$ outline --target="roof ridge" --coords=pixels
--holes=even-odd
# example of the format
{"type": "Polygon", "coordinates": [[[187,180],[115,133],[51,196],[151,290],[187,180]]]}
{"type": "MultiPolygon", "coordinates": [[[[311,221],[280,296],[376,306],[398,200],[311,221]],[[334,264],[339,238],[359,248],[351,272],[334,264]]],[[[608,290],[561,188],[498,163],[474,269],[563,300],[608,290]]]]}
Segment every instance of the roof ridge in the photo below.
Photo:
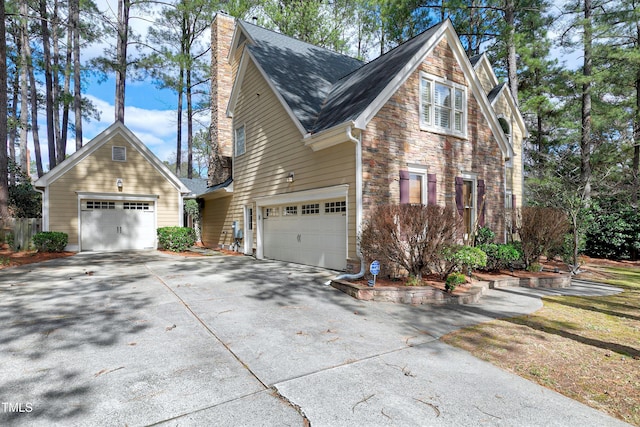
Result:
{"type": "Polygon", "coordinates": [[[237,20],[244,25],[245,24],[258,29],[270,32],[279,36],[287,38],[299,43],[305,44],[311,47],[323,50],[335,55],[339,55],[349,59],[358,61],[365,65],[365,62],[353,56],[338,52],[323,46],[319,46],[296,38],[272,29],[267,28],[262,26],[253,24],[243,20],[237,20]]]}

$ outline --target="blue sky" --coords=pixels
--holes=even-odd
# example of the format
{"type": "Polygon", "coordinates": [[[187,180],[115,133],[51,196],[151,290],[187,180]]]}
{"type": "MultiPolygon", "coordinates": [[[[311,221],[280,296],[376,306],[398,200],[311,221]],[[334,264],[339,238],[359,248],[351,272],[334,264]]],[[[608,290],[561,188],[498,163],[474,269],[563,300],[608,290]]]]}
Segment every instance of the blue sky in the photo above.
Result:
{"type": "MultiPolygon", "coordinates": [[[[177,97],[171,90],[157,88],[151,80],[141,81],[127,80],[125,96],[125,125],[162,161],[174,161],[176,148],[176,119],[177,97]]],[[[100,119],[83,120],[83,141],[88,142],[114,122],[115,79],[112,74],[105,82],[99,82],[94,76],[83,82],[83,95],[92,101],[100,113],[100,119]]],[[[131,24],[133,32],[144,38],[153,16],[148,12],[141,16],[132,11],[131,24]]],[[[82,51],[83,62],[87,63],[92,58],[102,55],[105,49],[115,49],[114,41],[107,41],[89,46],[82,51]]],[[[39,130],[41,143],[42,159],[46,169],[48,162],[47,142],[44,110],[39,113],[39,130]]],[[[116,8],[117,0],[97,0],[96,4],[105,16],[113,15],[116,8]]],[[[194,125],[195,131],[203,125],[208,126],[209,120],[208,114],[203,114],[194,125]]],[[[70,135],[67,145],[67,154],[72,154],[75,150],[75,136],[70,135]]],[[[183,147],[186,148],[186,117],[183,116],[183,147]]],[[[30,139],[29,146],[32,158],[34,151],[33,144],[30,139]]],[[[202,40],[208,43],[210,38],[208,32],[202,40]]],[[[132,47],[132,54],[136,53],[132,47]]],[[[186,102],[184,108],[186,113],[186,102]]]]}

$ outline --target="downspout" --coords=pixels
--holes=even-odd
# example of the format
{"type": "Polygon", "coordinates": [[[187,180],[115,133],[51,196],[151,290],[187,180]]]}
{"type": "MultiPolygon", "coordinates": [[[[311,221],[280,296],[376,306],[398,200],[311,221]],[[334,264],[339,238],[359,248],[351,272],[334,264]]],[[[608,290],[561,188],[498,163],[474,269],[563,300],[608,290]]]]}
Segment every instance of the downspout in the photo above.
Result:
{"type": "MultiPolygon", "coordinates": [[[[355,143],[356,156],[356,225],[357,235],[361,231],[363,211],[362,207],[363,191],[362,168],[362,142],[361,140],[362,134],[361,131],[357,138],[352,135],[352,126],[348,126],[346,130],[346,134],[349,140],[355,143]]],[[[364,276],[366,269],[366,265],[361,250],[359,239],[356,236],[356,253],[361,262],[361,267],[359,273],[349,274],[342,274],[334,278],[333,280],[354,280],[362,278],[364,276]]],[[[330,285],[331,281],[327,281],[325,285],[330,285]]]]}

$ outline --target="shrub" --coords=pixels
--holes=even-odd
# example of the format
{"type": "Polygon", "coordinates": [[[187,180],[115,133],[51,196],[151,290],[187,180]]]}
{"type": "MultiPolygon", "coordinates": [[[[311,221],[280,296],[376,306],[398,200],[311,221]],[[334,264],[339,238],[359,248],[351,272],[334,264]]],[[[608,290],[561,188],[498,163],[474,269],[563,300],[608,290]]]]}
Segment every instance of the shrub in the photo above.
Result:
{"type": "Polygon", "coordinates": [[[445,284],[445,289],[449,292],[453,292],[454,289],[459,285],[466,283],[466,278],[464,274],[459,272],[452,272],[446,277],[445,284]]]}
{"type": "Polygon", "coordinates": [[[493,243],[495,238],[495,234],[490,228],[486,227],[481,227],[477,232],[475,240],[475,246],[479,246],[487,244],[493,243]]]}
{"type": "Polygon", "coordinates": [[[532,263],[526,267],[526,270],[530,272],[538,272],[542,271],[542,266],[540,263],[536,262],[532,263]]]}
{"type": "Polygon", "coordinates": [[[175,252],[181,252],[186,250],[195,244],[196,239],[194,229],[187,227],[179,227],[163,227],[157,229],[158,241],[159,246],[164,249],[175,252]]]}
{"type": "Polygon", "coordinates": [[[543,253],[547,253],[551,248],[562,245],[564,241],[564,237],[569,229],[569,224],[566,213],[559,209],[546,207],[524,207],[518,210],[517,230],[521,241],[522,254],[526,267],[536,262],[543,253]]]}
{"type": "Polygon", "coordinates": [[[451,247],[446,249],[443,257],[447,262],[448,266],[448,270],[443,273],[448,276],[453,270],[462,271],[467,271],[486,266],[487,260],[487,256],[479,247],[461,246],[451,247]]]}
{"type": "Polygon", "coordinates": [[[606,210],[599,207],[593,207],[593,222],[590,226],[586,234],[586,251],[587,255],[595,257],[611,259],[627,259],[637,257],[638,252],[640,252],[640,213],[636,212],[631,206],[613,206],[606,210]]]}
{"type": "Polygon", "coordinates": [[[452,208],[439,206],[404,205],[379,205],[372,210],[365,221],[360,237],[360,244],[363,255],[369,261],[376,259],[391,268],[406,270],[409,274],[419,278],[439,268],[444,248],[454,243],[461,219],[452,208]]]}
{"type": "Polygon", "coordinates": [[[422,286],[422,281],[418,278],[414,276],[409,276],[405,284],[407,286],[422,286]]]}
{"type": "Polygon", "coordinates": [[[493,271],[508,268],[513,263],[519,260],[522,255],[516,246],[512,244],[503,244],[488,243],[478,247],[485,252],[487,256],[486,270],[493,271]]]}
{"type": "Polygon", "coordinates": [[[37,233],[33,236],[33,243],[38,252],[62,252],[66,246],[68,242],[68,235],[62,232],[49,231],[45,232],[41,232],[37,233]]]}

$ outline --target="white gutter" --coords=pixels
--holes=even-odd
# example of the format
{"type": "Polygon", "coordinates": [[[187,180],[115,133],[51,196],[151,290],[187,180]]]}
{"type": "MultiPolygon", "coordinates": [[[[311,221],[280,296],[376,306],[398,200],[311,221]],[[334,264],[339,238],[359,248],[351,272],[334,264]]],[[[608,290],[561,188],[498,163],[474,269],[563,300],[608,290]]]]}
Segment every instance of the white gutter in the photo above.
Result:
{"type": "MultiPolygon", "coordinates": [[[[363,207],[362,208],[363,192],[362,165],[362,133],[360,132],[357,138],[353,136],[352,132],[353,126],[348,126],[346,130],[346,134],[349,140],[355,143],[356,151],[356,229],[357,235],[359,235],[362,227],[363,207]]],[[[359,240],[356,235],[356,253],[361,262],[361,267],[359,272],[354,274],[342,274],[334,278],[333,280],[354,280],[362,278],[365,273],[366,267],[363,255],[362,254],[359,240]]],[[[324,284],[330,285],[331,281],[329,281],[324,284]]]]}

